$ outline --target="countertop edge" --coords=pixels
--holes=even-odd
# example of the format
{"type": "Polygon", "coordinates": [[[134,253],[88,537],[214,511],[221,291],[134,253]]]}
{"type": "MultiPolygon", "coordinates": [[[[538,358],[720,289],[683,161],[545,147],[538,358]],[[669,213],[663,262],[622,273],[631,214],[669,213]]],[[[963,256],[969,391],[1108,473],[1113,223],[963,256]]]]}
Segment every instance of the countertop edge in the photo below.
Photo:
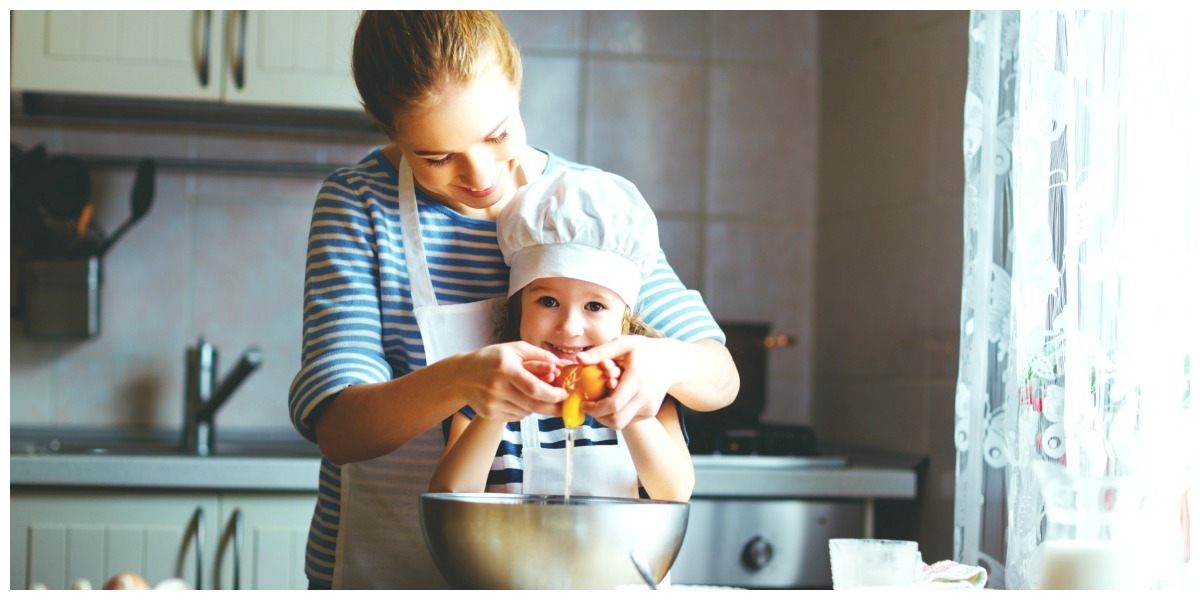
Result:
{"type": "Polygon", "coordinates": [[[114,457],[92,456],[10,456],[10,488],[52,486],[65,487],[243,490],[316,492],[321,462],[319,458],[267,457],[258,458],[240,457],[206,457],[126,456],[114,457]]]}

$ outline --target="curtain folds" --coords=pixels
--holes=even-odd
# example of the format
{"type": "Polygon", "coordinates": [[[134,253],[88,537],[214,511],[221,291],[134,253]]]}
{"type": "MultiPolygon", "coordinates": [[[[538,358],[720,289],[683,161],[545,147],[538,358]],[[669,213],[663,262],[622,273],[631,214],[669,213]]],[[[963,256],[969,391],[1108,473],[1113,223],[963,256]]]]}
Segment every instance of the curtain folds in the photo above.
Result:
{"type": "Polygon", "coordinates": [[[1200,370],[1200,189],[1193,174],[1200,131],[1200,56],[1190,20],[1170,12],[1052,11],[972,11],[969,28],[969,74],[964,109],[964,253],[959,376],[956,395],[954,440],[957,453],[954,560],[988,568],[990,585],[1024,590],[1039,587],[1045,511],[1032,465],[1051,460],[1080,475],[1135,475],[1149,486],[1157,550],[1166,564],[1154,579],[1169,588],[1177,573],[1168,570],[1189,532],[1181,517],[1200,472],[1200,419],[1195,402],[1200,370]]]}

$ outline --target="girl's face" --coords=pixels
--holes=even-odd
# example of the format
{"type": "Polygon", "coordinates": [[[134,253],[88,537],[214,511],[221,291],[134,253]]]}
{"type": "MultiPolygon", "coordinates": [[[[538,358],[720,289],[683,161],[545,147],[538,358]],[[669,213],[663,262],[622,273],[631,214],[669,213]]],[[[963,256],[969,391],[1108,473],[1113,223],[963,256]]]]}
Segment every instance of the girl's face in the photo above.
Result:
{"type": "Polygon", "coordinates": [[[400,117],[396,144],[412,169],[417,185],[435,199],[457,212],[472,217],[494,219],[516,190],[515,173],[526,144],[526,136],[519,110],[519,93],[497,66],[483,71],[474,81],[462,86],[446,86],[436,104],[408,112],[400,117]]]}
{"type": "Polygon", "coordinates": [[[577,353],[616,338],[621,334],[626,305],[617,294],[602,286],[572,278],[552,277],[537,279],[521,290],[520,340],[545,349],[562,358],[571,359],[577,353]]]}

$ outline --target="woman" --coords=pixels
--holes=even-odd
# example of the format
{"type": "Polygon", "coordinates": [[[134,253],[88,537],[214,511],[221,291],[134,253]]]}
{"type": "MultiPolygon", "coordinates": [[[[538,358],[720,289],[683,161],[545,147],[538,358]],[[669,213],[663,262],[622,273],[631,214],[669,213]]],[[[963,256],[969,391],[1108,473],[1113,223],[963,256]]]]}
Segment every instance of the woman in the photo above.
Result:
{"type": "MultiPolygon", "coordinates": [[[[519,187],[549,172],[590,169],[527,145],[518,104],[521,76],[520,56],[499,19],[488,11],[367,11],[360,22],[354,42],[353,73],[366,110],[392,143],[326,179],[315,204],[306,265],[303,362],[288,395],[294,426],[323,450],[320,491],[307,549],[306,568],[312,587],[406,587],[392,554],[400,543],[421,544],[420,539],[396,541],[396,529],[413,526],[416,499],[396,497],[399,448],[466,406],[487,419],[514,421],[532,413],[554,413],[566,392],[538,378],[522,365],[528,361],[557,361],[555,354],[523,342],[488,345],[493,315],[508,289],[508,272],[496,243],[495,218],[519,187]]],[[[685,289],[660,253],[658,266],[641,291],[644,319],[668,338],[621,337],[575,357],[585,364],[617,359],[623,370],[618,387],[590,413],[619,430],[635,420],[655,417],[667,392],[695,410],[715,410],[730,403],[738,390],[737,374],[720,331],[697,293],[685,289]]]]}

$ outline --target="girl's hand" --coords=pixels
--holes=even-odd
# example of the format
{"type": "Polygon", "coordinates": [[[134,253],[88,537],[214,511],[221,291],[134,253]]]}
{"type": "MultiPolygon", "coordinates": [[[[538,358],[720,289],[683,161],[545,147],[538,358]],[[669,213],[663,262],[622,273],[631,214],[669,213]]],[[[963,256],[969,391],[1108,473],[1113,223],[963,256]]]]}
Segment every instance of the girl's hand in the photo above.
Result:
{"type": "Polygon", "coordinates": [[[462,399],[481,417],[490,420],[508,422],[517,421],[531,413],[556,414],[567,395],[565,391],[551,384],[558,371],[561,362],[554,354],[520,341],[488,346],[480,350],[455,356],[455,377],[462,399]]]}
{"type": "Polygon", "coordinates": [[[684,343],[667,338],[652,338],[634,335],[623,335],[611,341],[597,346],[576,356],[579,362],[585,364],[609,363],[605,365],[613,391],[605,399],[584,403],[583,410],[606,426],[620,430],[631,422],[656,416],[668,391],[681,377],[683,371],[675,358],[677,349],[684,343]]]}

